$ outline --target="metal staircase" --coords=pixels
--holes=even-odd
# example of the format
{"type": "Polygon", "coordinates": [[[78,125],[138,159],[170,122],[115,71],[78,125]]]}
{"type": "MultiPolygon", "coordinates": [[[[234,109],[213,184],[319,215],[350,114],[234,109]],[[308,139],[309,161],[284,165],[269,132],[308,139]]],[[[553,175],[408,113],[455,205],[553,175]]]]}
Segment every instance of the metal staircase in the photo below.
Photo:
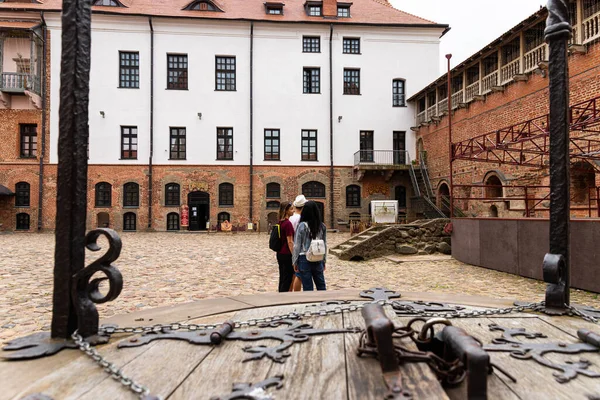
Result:
{"type": "Polygon", "coordinates": [[[444,218],[447,216],[436,206],[434,201],[435,199],[431,185],[425,161],[424,153],[421,153],[420,164],[418,169],[411,163],[409,171],[414,191],[416,196],[411,199],[411,203],[414,208],[422,213],[427,219],[444,218]]]}

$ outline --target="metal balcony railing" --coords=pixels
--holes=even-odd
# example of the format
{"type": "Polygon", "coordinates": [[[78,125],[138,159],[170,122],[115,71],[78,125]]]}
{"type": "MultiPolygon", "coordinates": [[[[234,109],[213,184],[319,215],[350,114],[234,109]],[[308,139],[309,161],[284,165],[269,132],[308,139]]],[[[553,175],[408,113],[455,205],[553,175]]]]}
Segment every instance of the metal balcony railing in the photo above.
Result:
{"type": "Polygon", "coordinates": [[[26,90],[28,90],[38,94],[40,93],[40,88],[39,77],[29,74],[23,73],[3,72],[2,75],[0,90],[6,92],[23,92],[26,90]]]}
{"type": "Polygon", "coordinates": [[[411,162],[408,151],[402,150],[359,150],[354,155],[354,165],[357,166],[361,165],[366,166],[394,166],[407,165],[411,162]]]}

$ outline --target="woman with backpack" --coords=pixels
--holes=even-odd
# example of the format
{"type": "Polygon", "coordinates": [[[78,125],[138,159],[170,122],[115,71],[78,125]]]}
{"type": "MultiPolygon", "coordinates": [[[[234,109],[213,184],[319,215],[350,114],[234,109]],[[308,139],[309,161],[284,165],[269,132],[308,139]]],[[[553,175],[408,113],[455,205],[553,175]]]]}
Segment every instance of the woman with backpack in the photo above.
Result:
{"type": "Polygon", "coordinates": [[[294,248],[294,230],[289,218],[293,213],[292,204],[283,202],[280,206],[279,215],[279,230],[280,248],[277,252],[277,260],[279,267],[279,281],[278,292],[285,292],[289,291],[291,286],[294,275],[294,270],[292,262],[292,252],[294,248]]]}
{"type": "Polygon", "coordinates": [[[326,241],[326,228],[322,221],[321,215],[317,204],[313,201],[308,201],[304,206],[295,236],[292,260],[294,266],[294,270],[299,274],[302,281],[302,286],[304,291],[313,291],[313,280],[317,290],[326,290],[324,274],[326,267],[326,254],[327,250],[326,241]]]}

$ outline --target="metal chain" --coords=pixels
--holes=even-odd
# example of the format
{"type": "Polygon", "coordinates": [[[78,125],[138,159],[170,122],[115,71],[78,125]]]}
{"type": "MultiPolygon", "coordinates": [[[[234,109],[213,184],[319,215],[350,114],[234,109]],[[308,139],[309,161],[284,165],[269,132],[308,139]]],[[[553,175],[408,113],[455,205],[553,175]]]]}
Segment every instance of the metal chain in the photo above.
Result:
{"type": "MultiPolygon", "coordinates": [[[[436,312],[415,309],[409,304],[404,304],[398,301],[382,300],[374,300],[358,304],[340,305],[330,309],[324,309],[306,310],[300,313],[294,312],[267,317],[250,319],[243,321],[233,321],[235,328],[251,327],[287,319],[299,319],[303,317],[325,317],[330,315],[354,312],[362,309],[365,305],[374,303],[384,305],[390,305],[396,310],[402,311],[405,315],[413,315],[426,318],[475,318],[483,316],[503,315],[515,312],[536,311],[543,311],[546,302],[531,303],[512,307],[466,311],[436,312]]],[[[106,360],[82,337],[75,331],[72,336],[79,349],[91,358],[107,372],[110,376],[118,381],[141,398],[150,398],[149,388],[137,383],[125,375],[113,364],[106,360]]],[[[118,334],[140,334],[152,332],[157,333],[168,331],[186,330],[190,331],[209,330],[217,328],[220,324],[200,324],[170,323],[147,326],[127,327],[119,328],[115,326],[103,326],[99,328],[99,334],[105,335],[118,334]]],[[[439,376],[460,380],[461,365],[446,365],[437,363],[433,360],[429,360],[429,363],[439,376]]],[[[598,318],[584,314],[576,308],[565,304],[569,315],[575,315],[589,322],[598,323],[598,318]]]]}
{"type": "MultiPolygon", "coordinates": [[[[78,348],[83,352],[101,367],[107,373],[114,379],[118,381],[128,389],[136,394],[140,398],[150,398],[149,389],[145,386],[138,383],[126,375],[112,363],[103,358],[76,330],[71,336],[78,348]]],[[[155,398],[160,399],[160,397],[156,397],[155,398]]]]}

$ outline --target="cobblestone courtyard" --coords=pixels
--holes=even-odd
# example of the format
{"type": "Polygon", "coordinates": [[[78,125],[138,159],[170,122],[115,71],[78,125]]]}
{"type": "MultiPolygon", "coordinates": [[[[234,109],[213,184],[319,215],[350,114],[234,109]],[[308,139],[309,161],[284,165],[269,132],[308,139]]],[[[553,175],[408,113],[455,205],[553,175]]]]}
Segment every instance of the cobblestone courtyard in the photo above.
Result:
{"type": "MultiPolygon", "coordinates": [[[[277,291],[278,271],[275,255],[268,247],[268,234],[235,234],[121,233],[124,248],[116,264],[124,278],[124,287],[119,299],[99,306],[101,317],[208,298],[277,291]]],[[[434,261],[410,261],[398,263],[385,259],[357,262],[342,261],[329,255],[326,274],[328,290],[354,288],[363,289],[383,285],[401,292],[443,292],[537,301],[543,299],[545,287],[543,283],[465,264],[449,259],[434,261]]],[[[51,311],[54,234],[14,234],[0,236],[1,256],[0,261],[0,342],[41,329],[49,329],[51,311]]],[[[600,307],[600,300],[597,294],[573,290],[572,302],[600,307]]],[[[334,245],[348,238],[349,234],[330,234],[327,239],[334,245]]],[[[88,252],[88,262],[97,255],[88,252]]]]}

